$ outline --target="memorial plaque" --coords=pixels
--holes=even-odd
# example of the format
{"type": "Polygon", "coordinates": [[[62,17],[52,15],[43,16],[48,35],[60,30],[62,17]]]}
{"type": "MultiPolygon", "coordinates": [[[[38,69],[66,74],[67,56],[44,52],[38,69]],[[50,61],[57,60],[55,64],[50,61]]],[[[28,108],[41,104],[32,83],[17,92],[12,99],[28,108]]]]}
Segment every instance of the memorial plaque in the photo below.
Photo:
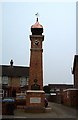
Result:
{"type": "Polygon", "coordinates": [[[41,98],[39,97],[30,97],[30,103],[41,103],[41,98]]]}

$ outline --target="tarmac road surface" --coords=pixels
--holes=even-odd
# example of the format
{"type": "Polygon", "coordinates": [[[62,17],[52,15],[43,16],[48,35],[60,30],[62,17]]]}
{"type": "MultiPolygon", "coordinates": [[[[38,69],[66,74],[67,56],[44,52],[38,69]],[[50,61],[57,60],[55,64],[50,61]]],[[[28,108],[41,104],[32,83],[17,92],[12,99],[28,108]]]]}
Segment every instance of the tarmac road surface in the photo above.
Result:
{"type": "MultiPolygon", "coordinates": [[[[45,113],[27,113],[22,109],[18,109],[14,111],[14,116],[9,116],[10,117],[13,118],[11,117],[16,118],[72,118],[77,120],[78,118],[78,110],[77,110],[74,108],[68,107],[61,104],[53,103],[50,102],[48,108],[47,107],[47,112],[45,113]]],[[[8,116],[4,116],[2,117],[5,118],[5,117],[8,118],[8,116]]]]}

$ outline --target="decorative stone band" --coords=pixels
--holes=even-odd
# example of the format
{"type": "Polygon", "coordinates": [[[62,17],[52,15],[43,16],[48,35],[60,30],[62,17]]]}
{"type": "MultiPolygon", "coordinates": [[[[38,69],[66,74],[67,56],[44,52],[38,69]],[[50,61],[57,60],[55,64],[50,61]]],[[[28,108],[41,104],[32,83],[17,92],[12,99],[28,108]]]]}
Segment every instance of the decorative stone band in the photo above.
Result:
{"type": "Polygon", "coordinates": [[[37,39],[42,38],[42,42],[44,39],[44,35],[30,35],[30,40],[34,39],[33,38],[37,39]]]}
{"type": "Polygon", "coordinates": [[[46,93],[42,90],[27,90],[27,93],[35,92],[36,93],[46,93]]]}
{"type": "Polygon", "coordinates": [[[31,50],[36,51],[42,51],[43,53],[43,49],[39,48],[32,48],[29,50],[33,51],[31,50]]]}

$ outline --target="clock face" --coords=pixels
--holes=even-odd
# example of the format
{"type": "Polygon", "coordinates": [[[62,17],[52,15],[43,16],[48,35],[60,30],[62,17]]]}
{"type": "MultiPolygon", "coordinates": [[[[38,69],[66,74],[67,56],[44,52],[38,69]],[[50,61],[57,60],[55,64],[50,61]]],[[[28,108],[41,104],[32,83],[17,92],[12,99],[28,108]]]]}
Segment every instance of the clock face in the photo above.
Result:
{"type": "Polygon", "coordinates": [[[35,40],[35,45],[38,46],[39,45],[39,41],[37,40],[35,40]]]}

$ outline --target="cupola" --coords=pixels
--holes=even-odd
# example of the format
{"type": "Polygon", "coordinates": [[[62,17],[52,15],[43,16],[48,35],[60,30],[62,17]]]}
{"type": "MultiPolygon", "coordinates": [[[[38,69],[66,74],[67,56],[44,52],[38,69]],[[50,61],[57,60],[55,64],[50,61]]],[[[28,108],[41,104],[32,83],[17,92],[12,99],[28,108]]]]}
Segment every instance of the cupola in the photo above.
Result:
{"type": "Polygon", "coordinates": [[[42,35],[43,31],[43,27],[39,22],[37,17],[36,23],[35,24],[31,26],[31,29],[32,35],[42,35]]]}

